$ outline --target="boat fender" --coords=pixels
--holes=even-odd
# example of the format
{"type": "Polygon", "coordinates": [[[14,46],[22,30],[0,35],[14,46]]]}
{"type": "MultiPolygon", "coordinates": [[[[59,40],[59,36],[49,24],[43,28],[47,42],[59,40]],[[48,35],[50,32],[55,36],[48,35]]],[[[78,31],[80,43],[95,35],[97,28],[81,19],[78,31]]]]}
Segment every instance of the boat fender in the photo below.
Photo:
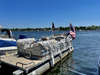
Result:
{"type": "Polygon", "coordinates": [[[54,68],[54,57],[55,56],[51,55],[51,63],[54,68]]]}
{"type": "Polygon", "coordinates": [[[62,58],[62,54],[60,50],[59,49],[59,54],[61,60],[62,58]]]}
{"type": "Polygon", "coordinates": [[[54,68],[54,62],[55,64],[54,60],[53,49],[51,52],[51,64],[54,68]]]}
{"type": "Polygon", "coordinates": [[[28,68],[26,66],[25,72],[28,73],[28,68]]]}
{"type": "Polygon", "coordinates": [[[69,54],[71,51],[71,47],[69,45],[69,52],[68,50],[69,54]]]}

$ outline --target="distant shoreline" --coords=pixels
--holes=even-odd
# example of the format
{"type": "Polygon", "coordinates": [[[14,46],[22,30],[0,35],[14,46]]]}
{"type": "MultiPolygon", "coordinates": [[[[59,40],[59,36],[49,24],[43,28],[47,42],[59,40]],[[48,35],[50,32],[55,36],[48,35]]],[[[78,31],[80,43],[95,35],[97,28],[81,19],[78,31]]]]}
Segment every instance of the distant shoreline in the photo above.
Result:
{"type": "MultiPolygon", "coordinates": [[[[11,28],[12,31],[52,31],[52,28],[48,27],[49,28],[11,28]]],[[[94,25],[90,26],[87,27],[85,26],[81,26],[79,27],[75,26],[75,30],[78,31],[100,31],[100,26],[97,26],[94,25]]],[[[55,28],[55,31],[69,31],[70,30],[69,27],[59,27],[55,28]]],[[[11,29],[9,28],[1,28],[0,30],[5,29],[11,29]]]]}

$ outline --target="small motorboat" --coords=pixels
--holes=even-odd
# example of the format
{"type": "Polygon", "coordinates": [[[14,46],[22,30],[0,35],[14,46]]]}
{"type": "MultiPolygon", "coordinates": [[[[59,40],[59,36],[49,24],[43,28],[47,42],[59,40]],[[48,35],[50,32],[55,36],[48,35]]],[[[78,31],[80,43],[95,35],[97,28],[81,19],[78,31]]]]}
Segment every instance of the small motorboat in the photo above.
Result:
{"type": "Polygon", "coordinates": [[[0,55],[8,54],[16,51],[17,49],[17,45],[16,41],[13,37],[12,33],[10,29],[2,29],[0,33],[0,55]]]}

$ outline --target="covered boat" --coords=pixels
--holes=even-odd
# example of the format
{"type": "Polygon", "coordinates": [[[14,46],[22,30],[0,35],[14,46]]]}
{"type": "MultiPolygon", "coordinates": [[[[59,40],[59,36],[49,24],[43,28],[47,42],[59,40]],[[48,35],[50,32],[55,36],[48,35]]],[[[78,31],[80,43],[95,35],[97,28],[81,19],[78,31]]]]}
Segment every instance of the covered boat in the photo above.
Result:
{"type": "MultiPolygon", "coordinates": [[[[46,37],[44,36],[40,39],[38,40],[40,41],[35,42],[37,41],[33,38],[29,38],[31,39],[27,38],[17,40],[18,55],[19,54],[21,56],[28,56],[33,59],[39,59],[44,60],[42,59],[50,58],[50,56],[54,56],[58,54],[62,55],[61,54],[61,52],[65,51],[69,49],[69,52],[72,47],[72,39],[75,39],[75,29],[71,24],[70,22],[70,33],[56,34],[51,35],[50,37],[46,37]]],[[[52,29],[54,32],[55,28],[54,23],[52,23],[52,29]]]]}
{"type": "Polygon", "coordinates": [[[42,59],[49,58],[51,53],[53,52],[53,55],[55,55],[60,53],[61,55],[61,52],[67,50],[67,49],[72,47],[72,44],[71,46],[72,40],[71,35],[66,34],[66,33],[62,34],[55,34],[49,37],[42,37],[37,43],[34,38],[22,39],[17,40],[18,54],[21,56],[28,56],[33,59],[42,59]]]}

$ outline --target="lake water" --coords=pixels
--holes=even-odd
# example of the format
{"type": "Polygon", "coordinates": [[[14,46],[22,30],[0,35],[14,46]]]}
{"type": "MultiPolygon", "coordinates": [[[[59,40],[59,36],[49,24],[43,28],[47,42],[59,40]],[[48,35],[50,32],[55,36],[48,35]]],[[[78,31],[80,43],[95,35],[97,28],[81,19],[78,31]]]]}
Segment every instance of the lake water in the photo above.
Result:
{"type": "MultiPolygon", "coordinates": [[[[76,33],[76,37],[74,41],[73,39],[73,44],[72,44],[74,48],[74,50],[71,54],[66,57],[61,61],[55,65],[55,67],[50,69],[45,73],[43,74],[46,75],[98,75],[98,64],[97,66],[99,56],[100,56],[100,31],[77,31],[76,33]]],[[[53,33],[49,31],[26,31],[28,32],[21,31],[15,32],[15,30],[13,33],[17,39],[20,34],[27,36],[25,37],[27,37],[39,39],[43,36],[49,36],[53,33]]],[[[53,32],[56,33],[63,33],[63,31],[55,31],[57,32],[53,32]]]]}

